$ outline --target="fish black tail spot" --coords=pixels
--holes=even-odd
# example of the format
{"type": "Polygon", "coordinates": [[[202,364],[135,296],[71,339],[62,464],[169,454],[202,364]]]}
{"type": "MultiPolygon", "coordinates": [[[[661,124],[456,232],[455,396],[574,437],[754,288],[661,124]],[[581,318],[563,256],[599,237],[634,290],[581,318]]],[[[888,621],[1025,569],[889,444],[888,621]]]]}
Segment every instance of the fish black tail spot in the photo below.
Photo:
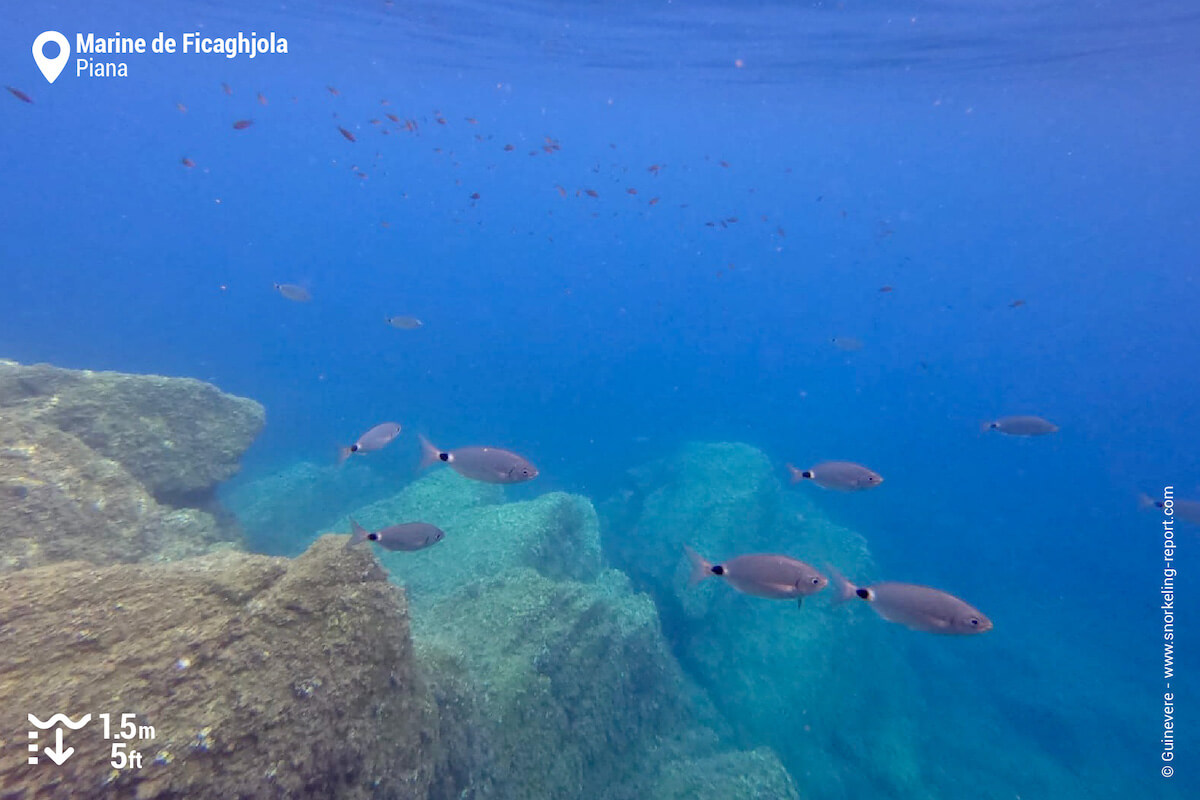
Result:
{"type": "Polygon", "coordinates": [[[372,532],[368,534],[367,538],[372,541],[378,541],[380,537],[379,536],[378,532],[372,532]]]}
{"type": "Polygon", "coordinates": [[[717,576],[721,576],[725,574],[725,568],[721,565],[715,565],[711,567],[711,572],[717,576]]]}
{"type": "Polygon", "coordinates": [[[438,456],[439,459],[444,462],[448,462],[450,459],[449,453],[439,453],[438,456]]]}
{"type": "Polygon", "coordinates": [[[812,470],[806,470],[801,473],[801,477],[805,479],[813,479],[815,476],[812,470]]]}
{"type": "Polygon", "coordinates": [[[359,451],[360,447],[357,443],[355,444],[350,446],[349,448],[350,452],[354,453],[359,451]]]}
{"type": "Polygon", "coordinates": [[[871,596],[870,590],[865,588],[859,588],[854,592],[858,597],[865,600],[869,600],[871,596]]]}

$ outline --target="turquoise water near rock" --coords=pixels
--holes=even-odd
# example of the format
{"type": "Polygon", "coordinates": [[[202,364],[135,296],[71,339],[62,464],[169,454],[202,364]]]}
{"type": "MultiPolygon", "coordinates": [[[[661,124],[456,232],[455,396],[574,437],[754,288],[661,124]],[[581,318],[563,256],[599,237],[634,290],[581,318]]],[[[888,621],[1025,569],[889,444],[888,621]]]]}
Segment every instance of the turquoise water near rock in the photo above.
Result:
{"type": "MultiPolygon", "coordinates": [[[[938,3],[425,2],[88,4],[21,3],[0,27],[4,196],[0,359],[200,379],[265,407],[263,432],[250,404],[217,436],[211,414],[190,418],[182,394],[108,396],[86,381],[52,385],[26,370],[0,376],[0,576],[76,558],[94,564],[174,562],[219,544],[279,557],[335,558],[325,534],[420,519],[442,526],[447,540],[415,554],[365,547],[309,574],[352,576],[377,559],[406,600],[379,613],[404,617],[422,686],[405,685],[403,769],[353,771],[357,796],[371,796],[371,773],[422,797],[1177,798],[1200,792],[1196,737],[1194,569],[1200,527],[1178,514],[1164,549],[1163,512],[1138,498],[1200,500],[1195,421],[1198,289],[1196,15],[1188,4],[938,3]],[[980,608],[996,626],[979,637],[938,637],[887,623],[859,601],[835,607],[832,588],[797,604],[745,596],[717,578],[688,588],[684,544],[716,561],[751,552],[782,552],[861,581],[898,580],[944,588],[980,608]],[[91,77],[73,56],[53,84],[38,71],[29,46],[42,31],[97,37],[286,37],[287,54],[90,53],[90,62],[126,64],[128,77],[91,77]],[[419,473],[418,431],[442,446],[510,447],[539,465],[536,481],[503,487],[468,482],[442,465],[419,473]],[[789,482],[788,469],[834,459],[861,461],[886,478],[877,489],[845,494],[789,482]],[[980,422],[1011,414],[1041,414],[1061,429],[1025,439],[980,431],[980,422]],[[338,463],[338,449],[385,419],[405,427],[391,446],[338,463]],[[274,284],[303,286],[309,302],[286,300],[274,284]],[[401,314],[423,321],[413,330],[384,322],[401,314]]],[[[387,690],[376,652],[337,653],[375,677],[363,697],[387,690]]],[[[24,736],[20,688],[11,681],[3,730],[24,736]]],[[[21,760],[25,741],[5,740],[0,757],[21,760]]],[[[362,618],[329,609],[328,626],[362,618]]]]}

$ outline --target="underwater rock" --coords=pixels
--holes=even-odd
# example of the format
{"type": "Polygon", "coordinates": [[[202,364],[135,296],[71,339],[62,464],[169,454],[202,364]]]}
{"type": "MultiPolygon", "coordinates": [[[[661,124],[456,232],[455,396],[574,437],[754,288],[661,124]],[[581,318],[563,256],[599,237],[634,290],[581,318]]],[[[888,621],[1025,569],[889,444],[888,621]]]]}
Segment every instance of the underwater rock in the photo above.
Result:
{"type": "Polygon", "coordinates": [[[97,564],[175,559],[203,553],[231,536],[209,513],[195,509],[172,509],[161,507],[121,465],[94,452],[75,437],[29,417],[0,414],[0,572],[68,560],[82,560],[97,564]]]}
{"type": "MultiPolygon", "coordinates": [[[[574,795],[580,778],[588,769],[601,770],[613,755],[632,750],[641,736],[685,720],[686,703],[677,690],[682,678],[662,640],[653,606],[645,596],[632,593],[624,576],[609,570],[593,583],[550,580],[527,568],[516,568],[460,589],[414,621],[414,635],[426,649],[436,643],[446,653],[452,653],[477,690],[483,717],[491,728],[492,773],[504,796],[556,797],[574,795]]],[[[603,772],[584,782],[594,788],[581,796],[593,796],[614,777],[603,772]]]]}
{"type": "Polygon", "coordinates": [[[0,794],[7,800],[96,796],[155,798],[425,798],[440,757],[432,704],[416,673],[404,596],[365,552],[346,549],[342,538],[326,536],[295,561],[227,551],[169,564],[101,567],[68,562],[0,576],[0,740],[4,752],[25,751],[30,711],[45,719],[57,712],[94,717],[82,730],[68,731],[64,744],[76,749],[65,765],[29,765],[23,757],[0,760],[0,794]],[[103,740],[100,713],[111,713],[114,729],[124,713],[137,714],[136,724],[153,726],[152,738],[141,730],[126,744],[143,755],[141,769],[111,769],[111,742],[103,740]]]}
{"type": "MultiPolygon", "coordinates": [[[[416,481],[394,496],[357,510],[352,516],[369,530],[401,522],[422,521],[436,525],[446,533],[445,540],[417,553],[379,553],[382,560],[407,588],[414,608],[422,609],[463,585],[525,566],[550,579],[590,580],[601,572],[599,520],[589,499],[560,492],[548,493],[530,501],[503,503],[503,487],[468,480],[449,470],[439,470],[416,481]]],[[[348,520],[342,520],[337,530],[349,530],[348,520]]]]}
{"type": "Polygon", "coordinates": [[[651,796],[657,800],[799,800],[799,795],[775,753],[768,748],[759,748],[752,751],[729,752],[699,759],[682,759],[669,765],[660,775],[651,796]]]}
{"type": "Polygon", "coordinates": [[[800,558],[822,570],[831,563],[850,576],[875,574],[867,543],[859,534],[829,522],[810,498],[784,489],[765,454],[745,444],[691,443],[674,456],[631,471],[629,487],[603,504],[605,554],[614,566],[632,574],[636,586],[652,596],[682,668],[702,687],[735,731],[734,742],[743,747],[770,746],[794,776],[804,775],[804,796],[840,798],[883,794],[922,796],[914,732],[909,721],[920,717],[910,696],[876,690],[879,675],[891,675],[898,684],[912,674],[896,638],[908,632],[875,625],[852,604],[831,608],[831,589],[806,599],[800,609],[794,601],[767,600],[742,594],[718,577],[688,587],[688,565],[681,548],[687,543],[714,563],[744,553],[775,552],[800,558]]]}
{"type": "Polygon", "coordinates": [[[206,507],[217,483],[232,476],[239,468],[239,458],[265,425],[264,407],[252,400],[225,394],[210,384],[195,379],[61,369],[46,364],[22,365],[0,361],[0,407],[6,416],[17,415],[40,421],[73,435],[95,451],[123,465],[161,504],[206,507]]]}
{"type": "Polygon", "coordinates": [[[446,467],[427,472],[401,490],[377,505],[377,510],[398,517],[421,517],[435,524],[445,520],[463,510],[504,503],[506,498],[505,490],[502,485],[486,483],[465,478],[446,467]]]}
{"type": "MultiPolygon", "coordinates": [[[[470,786],[471,796],[526,800],[545,798],[615,800],[661,796],[654,789],[662,781],[672,784],[698,755],[687,742],[703,740],[705,752],[713,749],[716,737],[702,727],[706,712],[703,702],[681,673],[662,636],[654,606],[645,595],[633,593],[625,575],[609,569],[590,582],[552,580],[528,568],[515,568],[464,587],[414,618],[414,636],[444,719],[459,718],[453,729],[471,731],[467,740],[452,733],[442,734],[454,778],[449,787],[470,786]]],[[[790,789],[776,794],[743,793],[728,796],[762,799],[796,797],[789,776],[776,760],[751,765],[734,758],[723,766],[752,773],[722,772],[722,762],[712,763],[705,776],[719,786],[741,781],[790,789]]]]}
{"type": "Polygon", "coordinates": [[[764,550],[769,544],[778,547],[773,527],[779,514],[780,486],[767,455],[752,447],[741,443],[686,444],[675,457],[661,460],[630,471],[628,488],[602,507],[607,522],[604,549],[607,555],[634,579],[639,588],[661,587],[672,583],[685,543],[711,559],[764,550]]]}
{"type": "MultiPolygon", "coordinates": [[[[354,511],[354,519],[369,527],[417,519],[435,524],[447,532],[444,541],[416,553],[392,553],[376,548],[374,552],[409,592],[418,657],[438,705],[442,753],[431,797],[437,800],[459,798],[629,800],[653,796],[658,775],[675,763],[702,760],[729,749],[710,726],[723,724],[701,692],[685,678],[664,639],[653,602],[633,589],[626,575],[602,567],[597,515],[587,498],[555,491],[526,502],[503,503],[503,488],[463,479],[448,469],[426,475],[393,497],[354,511]]],[[[778,762],[773,772],[763,763],[762,785],[791,784],[778,762]]]]}
{"type": "Polygon", "coordinates": [[[319,535],[318,531],[338,530],[338,520],[345,527],[345,509],[370,503],[395,492],[394,482],[373,469],[364,459],[357,459],[340,466],[334,462],[321,464],[305,461],[293,462],[273,472],[254,470],[255,474],[241,473],[219,488],[221,503],[235,515],[245,532],[246,538],[255,552],[277,555],[296,555],[305,550],[319,535]]]}

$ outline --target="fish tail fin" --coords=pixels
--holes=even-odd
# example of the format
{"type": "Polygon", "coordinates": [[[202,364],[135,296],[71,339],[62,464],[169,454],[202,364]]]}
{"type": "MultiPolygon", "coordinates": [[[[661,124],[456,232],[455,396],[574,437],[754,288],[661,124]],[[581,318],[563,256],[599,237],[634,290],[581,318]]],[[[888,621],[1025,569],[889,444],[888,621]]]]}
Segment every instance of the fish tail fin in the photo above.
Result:
{"type": "Polygon", "coordinates": [[[350,522],[352,530],[351,536],[346,545],[347,549],[368,540],[369,535],[369,531],[363,527],[352,518],[350,518],[350,522]]]}
{"type": "Polygon", "coordinates": [[[690,547],[685,545],[684,550],[688,558],[691,568],[688,581],[688,586],[694,586],[712,575],[712,564],[706,560],[690,547]]]}
{"type": "Polygon", "coordinates": [[[418,469],[424,469],[436,463],[441,460],[441,453],[438,448],[429,441],[425,436],[418,434],[418,438],[420,443],[422,456],[418,469]]]}
{"type": "Polygon", "coordinates": [[[833,600],[833,605],[839,605],[856,596],[857,587],[852,583],[835,568],[831,565],[826,565],[833,580],[836,590],[836,594],[833,600]]]}
{"type": "Polygon", "coordinates": [[[798,469],[793,464],[789,463],[785,465],[789,471],[791,483],[794,484],[804,480],[803,470],[798,469]]]}
{"type": "Polygon", "coordinates": [[[993,429],[993,425],[995,424],[993,420],[985,420],[980,423],[980,432],[986,433],[993,429]]]}
{"type": "Polygon", "coordinates": [[[1155,501],[1150,496],[1143,492],[1139,493],[1138,502],[1138,506],[1141,511],[1152,507],[1155,505],[1155,501]]]}
{"type": "Polygon", "coordinates": [[[338,461],[339,467],[346,462],[353,452],[351,447],[339,447],[338,461]]]}

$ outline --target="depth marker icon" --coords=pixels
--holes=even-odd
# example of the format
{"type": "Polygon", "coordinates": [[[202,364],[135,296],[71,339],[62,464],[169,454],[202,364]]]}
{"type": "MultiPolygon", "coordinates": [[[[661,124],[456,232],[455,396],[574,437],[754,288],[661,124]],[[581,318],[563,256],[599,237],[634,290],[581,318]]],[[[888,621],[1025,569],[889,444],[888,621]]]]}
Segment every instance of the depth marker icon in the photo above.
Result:
{"type": "MultiPolygon", "coordinates": [[[[41,730],[46,730],[56,725],[61,724],[72,730],[79,730],[91,720],[91,713],[84,715],[77,723],[64,714],[55,714],[44,722],[37,718],[34,714],[30,713],[28,717],[30,724],[41,730]]],[[[63,748],[63,730],[59,727],[55,727],[55,746],[42,748],[43,752],[57,765],[63,764],[76,750],[72,747],[63,748]]],[[[30,753],[36,753],[38,749],[36,741],[39,735],[37,730],[29,730],[28,735],[31,742],[28,746],[30,753]]],[[[31,755],[27,761],[31,764],[38,764],[39,760],[37,755],[31,755]]]]}

